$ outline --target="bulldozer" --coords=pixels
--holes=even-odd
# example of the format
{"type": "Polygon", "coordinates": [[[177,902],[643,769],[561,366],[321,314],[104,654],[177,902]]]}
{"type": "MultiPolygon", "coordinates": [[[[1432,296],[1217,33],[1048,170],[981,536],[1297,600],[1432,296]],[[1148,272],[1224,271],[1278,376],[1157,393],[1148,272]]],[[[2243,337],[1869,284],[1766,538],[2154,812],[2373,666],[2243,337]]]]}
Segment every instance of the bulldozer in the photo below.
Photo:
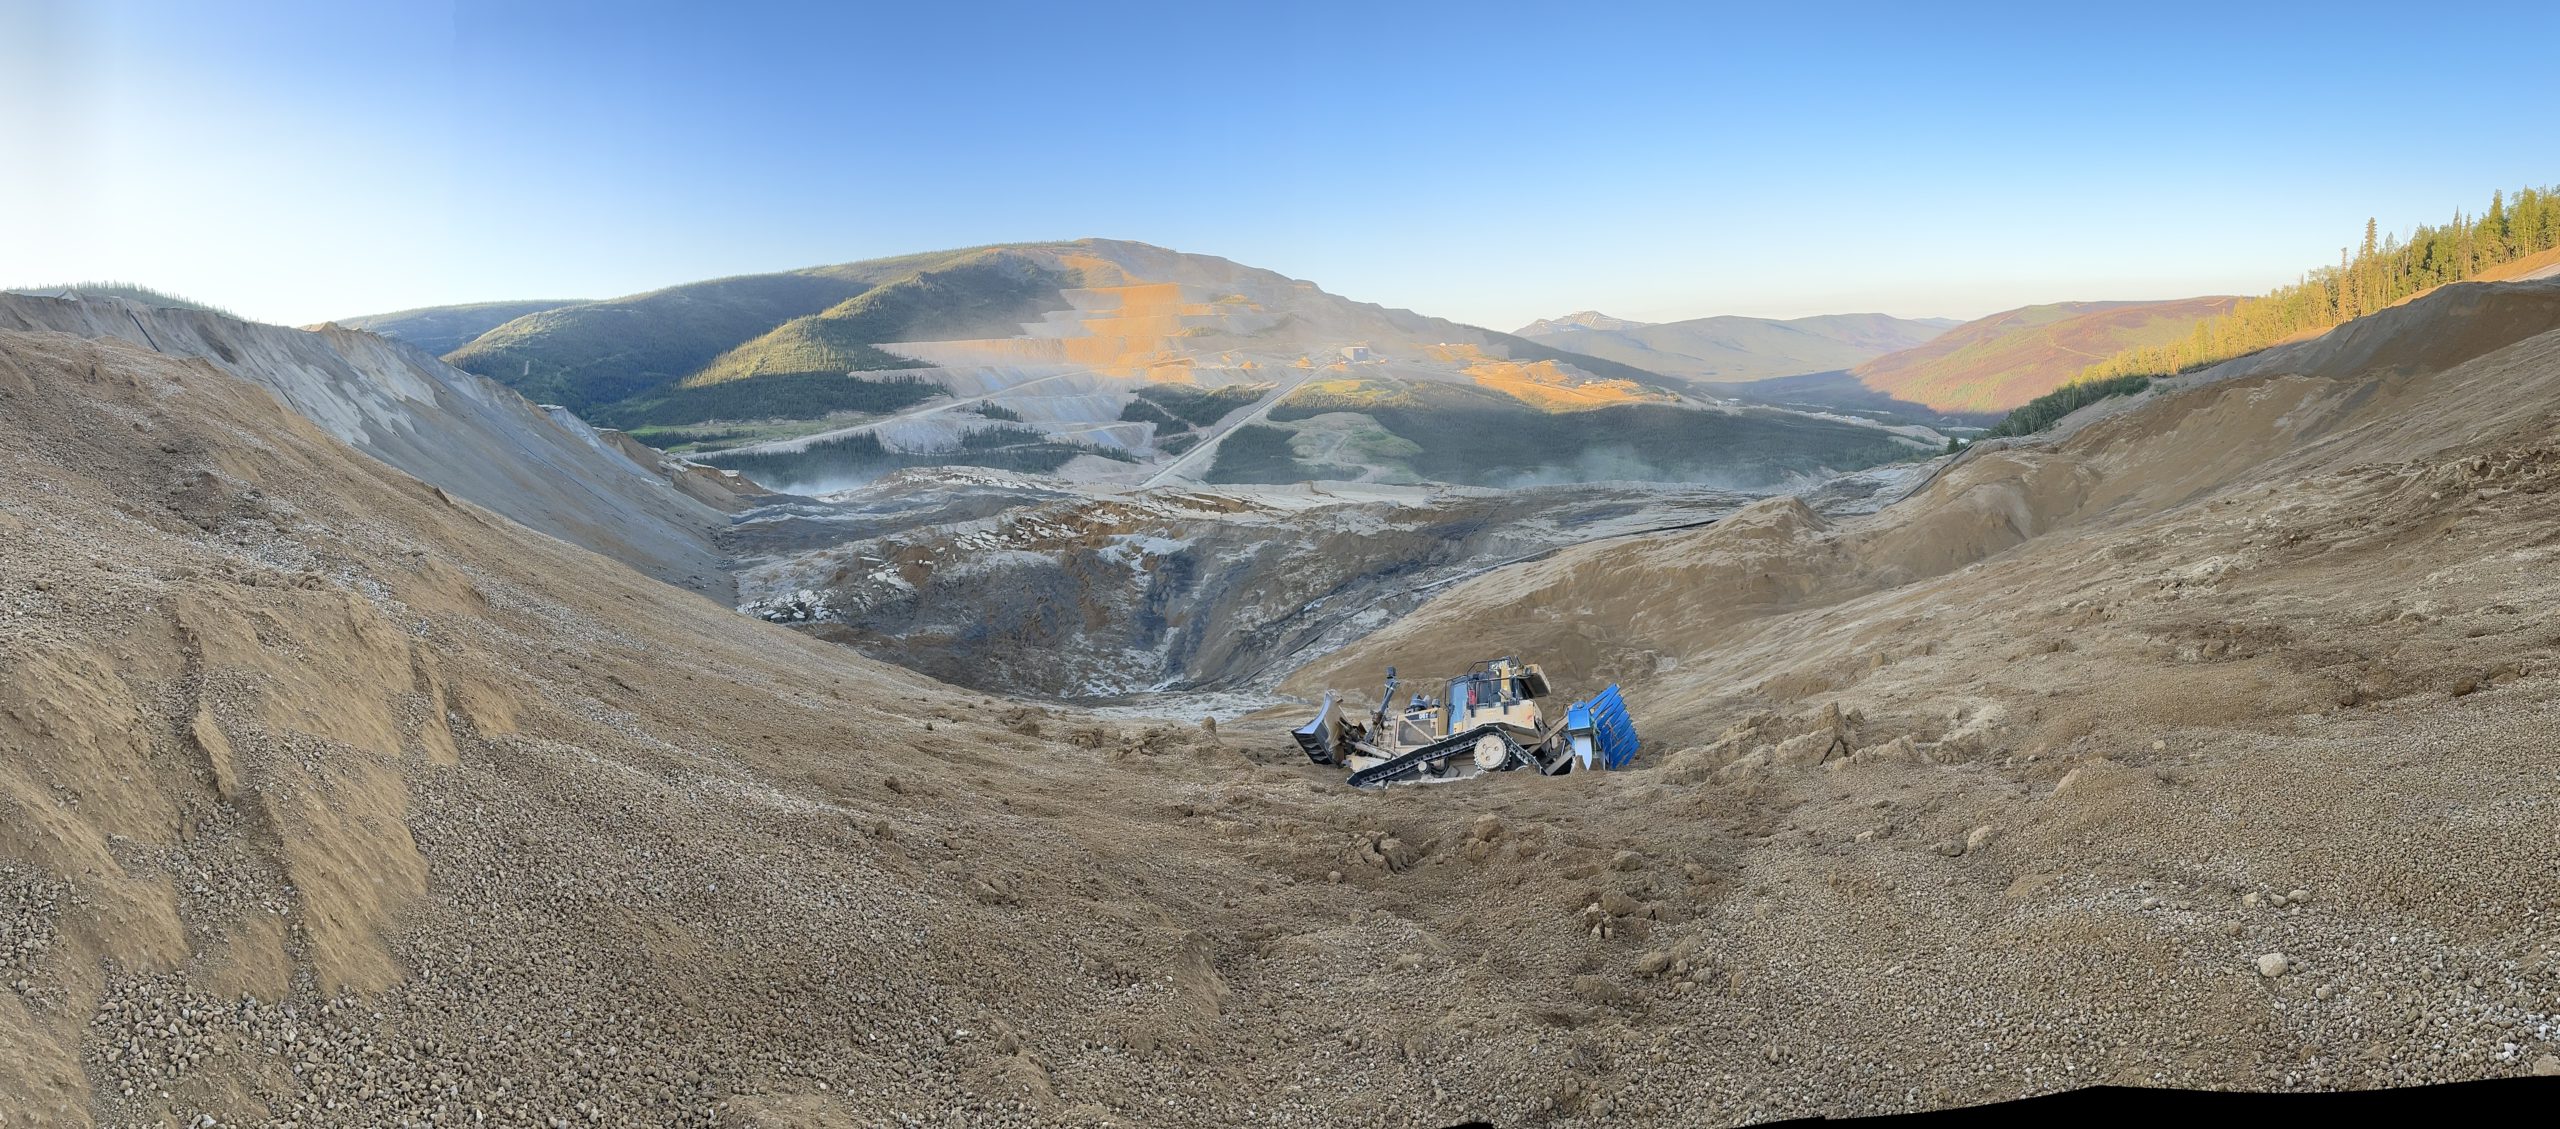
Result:
{"type": "Polygon", "coordinates": [[[1400,684],[1395,667],[1388,668],[1379,707],[1363,721],[1350,716],[1337,692],[1328,690],[1315,717],[1292,734],[1312,763],[1349,769],[1348,783],[1356,787],[1456,780],[1491,772],[1528,770],[1547,777],[1582,770],[1622,768],[1634,759],[1639,742],[1617,685],[1588,700],[1573,702],[1551,721],[1540,703],[1552,697],[1551,685],[1541,667],[1508,657],[1477,662],[1466,673],[1448,679],[1440,694],[1414,693],[1400,709],[1396,704],[1400,684]]]}

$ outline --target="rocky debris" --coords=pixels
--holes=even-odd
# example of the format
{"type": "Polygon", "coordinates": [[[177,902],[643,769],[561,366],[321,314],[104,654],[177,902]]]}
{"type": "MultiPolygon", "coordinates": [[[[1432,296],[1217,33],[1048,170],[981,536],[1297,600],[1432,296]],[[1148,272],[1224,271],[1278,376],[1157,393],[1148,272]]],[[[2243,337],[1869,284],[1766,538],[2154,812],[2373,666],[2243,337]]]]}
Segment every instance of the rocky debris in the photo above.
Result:
{"type": "Polygon", "coordinates": [[[1020,904],[1015,882],[1006,876],[999,874],[980,875],[970,882],[970,892],[975,899],[983,904],[1009,906],[1020,904]]]}
{"type": "MultiPolygon", "coordinates": [[[[1117,759],[1162,757],[1174,754],[1197,754],[1213,752],[1223,748],[1215,732],[1191,727],[1155,725],[1133,734],[1124,733],[1112,755],[1117,759]]],[[[1037,717],[1025,717],[1009,725],[1010,730],[1021,736],[1038,737],[1040,725],[1037,717]]]]}
{"type": "Polygon", "coordinates": [[[1494,858],[1503,845],[1507,828],[1498,816],[1487,813],[1478,816],[1473,820],[1460,847],[1460,852],[1468,861],[1481,863],[1494,858]]]}
{"type": "Polygon", "coordinates": [[[1572,982],[1572,989],[1575,995],[1588,1002],[1606,1005],[1619,1003],[1626,999],[1626,994],[1618,985],[1604,977],[1586,974],[1575,977],[1572,982]]]}
{"type": "Polygon", "coordinates": [[[2256,968],[2262,977],[2274,978],[2285,975],[2291,967],[2291,961],[2284,954],[2271,952],[2256,958],[2256,968]]]}
{"type": "Polygon", "coordinates": [[[1727,727],[1711,744],[1666,756],[1664,770],[1674,778],[1693,783],[1708,779],[1727,782],[1764,776],[1774,769],[1800,769],[1824,765],[1837,770],[1851,764],[1870,764],[1903,756],[1906,751],[1913,762],[1927,759],[1905,738],[1900,746],[1891,741],[1853,751],[1863,716],[1834,702],[1808,714],[1790,717],[1767,711],[1756,712],[1727,727]]]}
{"type": "Polygon", "coordinates": [[[73,893],[70,884],[25,869],[7,861],[0,861],[0,984],[22,994],[35,992],[38,986],[31,976],[55,944],[58,918],[73,893]]]}
{"type": "Polygon", "coordinates": [[[1413,866],[1425,853],[1421,848],[1384,831],[1368,831],[1355,837],[1348,852],[1351,861],[1395,873],[1401,873],[1413,866]]]}
{"type": "Polygon", "coordinates": [[[1851,753],[1846,759],[1847,764],[1864,766],[1884,763],[1901,764],[1927,763],[1929,759],[1919,748],[1910,735],[1904,734],[1885,742],[1860,748],[1851,753]]]}
{"type": "Polygon", "coordinates": [[[1780,742],[1772,755],[1773,761],[1779,764],[1798,766],[1818,765],[1835,757],[1849,754],[1852,747],[1851,728],[1838,703],[1827,704],[1814,718],[1809,730],[1780,742]]]}

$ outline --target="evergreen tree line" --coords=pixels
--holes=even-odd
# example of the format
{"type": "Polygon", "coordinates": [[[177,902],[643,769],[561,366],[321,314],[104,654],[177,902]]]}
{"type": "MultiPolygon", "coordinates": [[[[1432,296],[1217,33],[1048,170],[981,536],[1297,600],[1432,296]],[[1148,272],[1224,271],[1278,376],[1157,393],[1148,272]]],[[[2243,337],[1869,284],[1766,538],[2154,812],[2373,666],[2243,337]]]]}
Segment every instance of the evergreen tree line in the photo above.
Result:
{"type": "Polygon", "coordinates": [[[2497,191],[2485,213],[2469,217],[2458,210],[2444,226],[2419,225],[2407,239],[2379,233],[2377,222],[2369,217],[2359,247],[2341,249],[2339,263],[2306,273],[2299,281],[2258,298],[2242,299],[2230,313],[2201,321],[2189,335],[2175,343],[2126,349],[2088,366],[2055,391],[2018,408],[1988,432],[1988,436],[2024,435],[2040,430],[2079,406],[2110,396],[2141,391],[2151,378],[2178,375],[2261,350],[2298,335],[2325,330],[2435,287],[2472,278],[2485,270],[2560,246],[2560,187],[2527,188],[2510,197],[2497,191]]]}
{"type": "MultiPolygon", "coordinates": [[[[2108,377],[2079,379],[2038,397],[2015,409],[1985,434],[1984,438],[2025,435],[2041,430],[2081,407],[2112,396],[2138,393],[2148,388],[2153,378],[2140,374],[2125,374],[2108,377]]],[[[1959,448],[1956,440],[1950,439],[1947,453],[1955,453],[1959,448]]]]}
{"type": "Polygon", "coordinates": [[[2081,370],[2075,382],[2130,375],[2166,376],[2201,368],[2269,347],[2304,332],[2324,330],[2437,286],[2469,279],[2490,268],[2560,246],[2560,186],[2496,193],[2486,212],[2470,217],[2457,211],[2447,224],[2419,226],[2409,237],[2378,233],[2375,220],[2368,218],[2359,247],[2340,249],[2340,263],[2309,272],[2294,284],[2239,302],[2231,313],[2202,321],[2189,336],[2173,343],[2125,350],[2081,370]]]}
{"type": "Polygon", "coordinates": [[[113,296],[125,298],[150,306],[202,311],[237,318],[237,314],[230,310],[126,281],[104,280],[11,288],[8,292],[28,295],[51,296],[70,291],[89,296],[113,296]]]}

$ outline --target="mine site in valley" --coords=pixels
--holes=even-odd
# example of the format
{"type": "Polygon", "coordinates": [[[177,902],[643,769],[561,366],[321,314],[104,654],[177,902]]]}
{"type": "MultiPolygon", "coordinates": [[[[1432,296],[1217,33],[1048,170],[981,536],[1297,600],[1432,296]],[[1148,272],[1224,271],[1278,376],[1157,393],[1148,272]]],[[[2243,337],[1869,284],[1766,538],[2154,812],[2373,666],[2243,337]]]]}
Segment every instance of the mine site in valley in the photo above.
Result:
{"type": "Polygon", "coordinates": [[[465,4],[213,9],[144,3],[0,6],[6,146],[58,176],[0,186],[0,208],[47,219],[0,256],[0,1126],[1704,1126],[1970,1109],[2099,1087],[2294,1095],[2560,1079],[2560,195],[2526,102],[2424,92],[2282,140],[2206,140],[2186,126],[2290,113],[2281,93],[2390,47],[2305,7],[2283,37],[2051,25],[1978,34],[1989,12],[1471,11],[1156,12],[1107,29],[1033,7],[668,10],[465,4]],[[2091,77],[2138,64],[2195,86],[2159,96],[2091,77]]]}

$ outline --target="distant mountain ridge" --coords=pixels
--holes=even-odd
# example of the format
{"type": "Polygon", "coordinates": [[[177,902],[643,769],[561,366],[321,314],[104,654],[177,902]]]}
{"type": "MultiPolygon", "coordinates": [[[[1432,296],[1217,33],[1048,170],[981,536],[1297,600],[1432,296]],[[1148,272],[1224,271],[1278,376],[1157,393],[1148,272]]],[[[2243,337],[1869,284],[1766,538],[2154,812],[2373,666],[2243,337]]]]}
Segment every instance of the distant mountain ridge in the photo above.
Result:
{"type": "MultiPolygon", "coordinates": [[[[966,464],[1111,482],[1352,480],[1484,484],[1629,478],[1759,484],[1901,458],[1933,437],[1859,420],[1772,408],[1742,413],[1686,395],[1679,378],[1582,349],[1587,331],[1544,342],[1331,295],[1312,283],[1225,260],[1127,241],[1086,240],[979,247],[688,283],[624,297],[538,308],[492,326],[444,354],[452,364],[684,456],[745,472],[784,489],[830,491],[908,466],[966,464]]],[[[496,303],[349,319],[395,332],[456,332],[505,312],[496,303]]]]}
{"type": "Polygon", "coordinates": [[[1842,370],[1889,353],[1924,343],[1958,324],[1950,319],[1904,319],[1878,313],[1833,314],[1781,320],[1732,316],[1715,316],[1668,323],[1640,323],[1588,310],[1561,318],[1541,320],[1521,329],[1521,336],[1693,382],[1733,383],[1842,370]]]}
{"type": "Polygon", "coordinates": [[[2161,344],[2187,336],[2204,319],[2229,312],[2239,299],[2216,296],[2162,301],[2060,302],[2002,311],[1965,324],[1927,342],[1859,364],[1850,373],[1870,389],[1941,411],[1976,413],[2008,411],[2071,380],[2086,366],[2126,348],[2161,344]]]}
{"type": "Polygon", "coordinates": [[[1518,336],[1534,338],[1539,336],[1582,330],[1623,330],[1641,328],[1651,323],[1613,317],[1594,310],[1584,310],[1558,318],[1537,320],[1513,332],[1518,336]]]}
{"type": "Polygon", "coordinates": [[[579,299],[551,299],[543,300],[500,301],[422,308],[342,319],[336,324],[404,341],[438,356],[450,353],[500,325],[528,315],[581,303],[579,299]]]}

